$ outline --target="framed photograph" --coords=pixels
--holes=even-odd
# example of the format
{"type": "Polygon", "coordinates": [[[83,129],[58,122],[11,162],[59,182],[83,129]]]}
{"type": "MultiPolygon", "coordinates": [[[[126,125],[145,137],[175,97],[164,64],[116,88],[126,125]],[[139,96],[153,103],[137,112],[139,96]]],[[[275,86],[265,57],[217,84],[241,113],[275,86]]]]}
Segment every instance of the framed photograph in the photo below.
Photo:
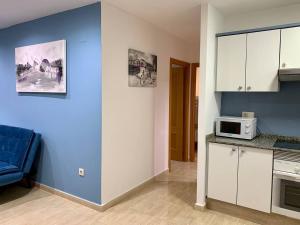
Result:
{"type": "Polygon", "coordinates": [[[129,49],[128,54],[128,63],[129,77],[128,79],[129,87],[156,87],[157,85],[157,56],[132,49],[129,49]]]}
{"type": "Polygon", "coordinates": [[[34,45],[16,48],[15,51],[16,75],[16,91],[21,93],[25,92],[34,93],[66,93],[67,91],[66,59],[66,40],[61,40],[57,41],[34,45]]]}

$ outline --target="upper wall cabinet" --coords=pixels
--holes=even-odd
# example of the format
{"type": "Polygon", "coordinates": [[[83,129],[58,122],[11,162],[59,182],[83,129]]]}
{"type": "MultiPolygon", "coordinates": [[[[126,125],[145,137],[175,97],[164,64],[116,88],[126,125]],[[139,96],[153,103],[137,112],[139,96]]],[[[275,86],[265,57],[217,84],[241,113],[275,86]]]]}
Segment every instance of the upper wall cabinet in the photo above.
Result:
{"type": "Polygon", "coordinates": [[[299,55],[300,51],[300,27],[297,27],[293,28],[281,29],[281,44],[280,63],[280,69],[300,68],[300,59],[299,55]]]}
{"type": "Polygon", "coordinates": [[[245,74],[246,52],[246,34],[240,34],[242,35],[226,36],[218,38],[217,66],[217,84],[216,91],[245,91],[245,74]]]}
{"type": "Polygon", "coordinates": [[[229,91],[234,92],[238,91],[257,92],[272,92],[279,91],[278,78],[280,43],[280,31],[278,30],[258,32],[253,33],[219,37],[218,40],[217,76],[217,84],[216,91],[220,91],[224,92],[229,91]]]}
{"type": "Polygon", "coordinates": [[[247,36],[247,53],[246,76],[246,91],[263,92],[274,92],[279,91],[278,73],[279,65],[280,41],[280,30],[274,30],[272,31],[266,31],[262,32],[250,33],[247,36]]]}

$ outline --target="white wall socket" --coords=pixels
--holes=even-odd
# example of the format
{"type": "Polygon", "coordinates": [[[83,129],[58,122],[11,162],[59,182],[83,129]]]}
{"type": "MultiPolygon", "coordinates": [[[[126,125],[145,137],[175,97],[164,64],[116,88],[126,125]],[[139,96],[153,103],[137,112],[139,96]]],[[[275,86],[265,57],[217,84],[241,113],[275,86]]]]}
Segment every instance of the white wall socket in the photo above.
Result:
{"type": "Polygon", "coordinates": [[[83,168],[79,168],[79,174],[78,172],[79,176],[84,177],[85,175],[85,170],[83,168]]]}

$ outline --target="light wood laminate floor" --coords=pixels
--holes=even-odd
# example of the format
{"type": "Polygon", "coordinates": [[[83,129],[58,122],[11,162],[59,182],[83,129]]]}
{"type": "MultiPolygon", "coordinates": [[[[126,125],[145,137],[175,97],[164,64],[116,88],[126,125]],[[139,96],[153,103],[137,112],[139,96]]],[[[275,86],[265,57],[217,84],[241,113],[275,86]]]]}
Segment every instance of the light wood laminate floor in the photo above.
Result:
{"type": "Polygon", "coordinates": [[[15,186],[7,189],[0,192],[0,224],[3,225],[102,225],[255,225],[253,223],[210,210],[200,211],[194,210],[194,206],[196,195],[196,163],[190,163],[172,162],[172,170],[171,174],[164,174],[158,177],[154,183],[150,184],[145,188],[121,203],[104,212],[99,212],[57,196],[38,189],[34,189],[30,190],[15,186]]]}

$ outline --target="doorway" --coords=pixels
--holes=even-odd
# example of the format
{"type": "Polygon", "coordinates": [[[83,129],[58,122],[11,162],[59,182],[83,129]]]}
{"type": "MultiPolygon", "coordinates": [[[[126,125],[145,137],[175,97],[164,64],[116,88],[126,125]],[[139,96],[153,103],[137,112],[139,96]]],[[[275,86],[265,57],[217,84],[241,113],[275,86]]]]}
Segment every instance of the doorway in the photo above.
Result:
{"type": "Polygon", "coordinates": [[[171,58],[170,61],[170,78],[169,107],[169,170],[171,170],[171,161],[188,162],[195,162],[195,120],[196,114],[195,110],[196,88],[196,69],[199,64],[192,64],[179,60],[171,58]]]}
{"type": "Polygon", "coordinates": [[[198,142],[198,114],[199,94],[199,85],[200,73],[199,63],[192,63],[191,66],[191,112],[190,114],[191,118],[190,125],[191,123],[190,130],[190,161],[194,162],[197,160],[198,142]]]}

